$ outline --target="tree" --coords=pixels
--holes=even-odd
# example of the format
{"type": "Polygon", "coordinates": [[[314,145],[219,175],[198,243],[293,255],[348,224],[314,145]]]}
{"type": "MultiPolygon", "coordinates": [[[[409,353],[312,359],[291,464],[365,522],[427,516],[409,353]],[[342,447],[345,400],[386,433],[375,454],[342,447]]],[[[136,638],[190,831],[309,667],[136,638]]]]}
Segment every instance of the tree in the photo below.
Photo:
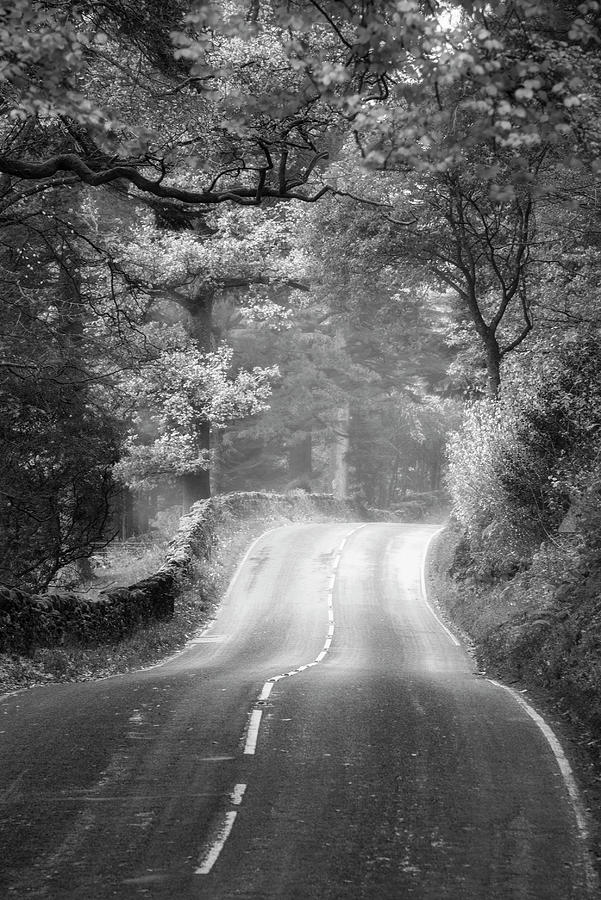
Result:
{"type": "MultiPolygon", "coordinates": [[[[67,171],[91,185],[125,183],[141,193],[194,205],[234,200],[256,204],[269,197],[312,199],[322,194],[305,190],[328,147],[333,121],[351,124],[364,155],[376,164],[407,163],[424,172],[455,165],[482,142],[519,151],[554,144],[568,162],[576,156],[596,165],[598,137],[591,112],[598,96],[599,66],[594,47],[598,36],[598,4],[512,0],[491,7],[486,2],[427,3],[405,0],[394,5],[302,1],[291,7],[275,4],[159,2],[144,0],[135,7],[120,1],[107,6],[89,2],[19,0],[3,12],[4,148],[0,158],[0,171],[12,177],[39,180],[67,171]],[[61,124],[67,145],[54,147],[47,131],[24,141],[22,128],[41,115],[49,122],[61,124]],[[202,186],[174,184],[173,175],[182,175],[186,183],[191,164],[207,174],[202,186]],[[174,127],[182,110],[197,127],[174,127]]],[[[518,152],[513,176],[521,178],[518,152]]]]}
{"type": "MultiPolygon", "coordinates": [[[[208,360],[220,343],[213,319],[214,304],[223,296],[236,297],[244,307],[271,317],[276,309],[270,298],[273,292],[301,286],[291,277],[298,274],[290,258],[285,220],[277,210],[249,210],[219,211],[206,219],[202,230],[180,232],[158,226],[149,213],[140,215],[129,227],[113,237],[112,250],[148,303],[149,315],[176,317],[184,324],[188,336],[187,353],[194,345],[199,360],[208,360]]],[[[219,425],[214,415],[208,412],[211,403],[206,395],[197,409],[197,437],[203,450],[203,463],[180,472],[185,498],[185,505],[210,495],[211,423],[219,425]]],[[[263,390],[257,379],[257,392],[263,390]]]]}
{"type": "Polygon", "coordinates": [[[0,359],[0,388],[4,413],[0,435],[0,556],[5,561],[0,570],[0,580],[9,585],[20,583],[35,589],[46,587],[56,572],[68,563],[90,556],[101,542],[111,535],[111,520],[116,488],[110,473],[119,453],[120,427],[112,409],[105,402],[107,359],[99,363],[98,348],[90,329],[92,314],[84,299],[90,286],[90,267],[98,271],[98,258],[90,258],[72,229],[61,227],[60,212],[62,200],[56,203],[53,217],[46,213],[57,197],[46,197],[42,208],[38,194],[34,202],[27,196],[27,216],[16,203],[5,204],[0,219],[0,272],[4,301],[0,316],[2,344],[0,359]]]}
{"type": "Polygon", "coordinates": [[[413,399],[404,392],[398,391],[379,398],[374,402],[356,404],[350,426],[350,447],[349,460],[354,482],[369,505],[382,509],[399,508],[406,499],[441,490],[446,436],[449,430],[457,424],[458,405],[455,401],[427,394],[413,399]]]}
{"type": "Polygon", "coordinates": [[[489,396],[496,396],[500,384],[502,359],[525,340],[533,327],[532,308],[529,281],[536,232],[535,223],[536,201],[527,187],[504,200],[491,198],[487,186],[481,183],[473,166],[467,162],[462,168],[410,182],[404,178],[396,188],[395,219],[403,219],[393,240],[392,254],[405,270],[416,269],[423,280],[454,291],[460,300],[464,317],[469,319],[480,341],[487,370],[489,396]]]}
{"type": "Polygon", "coordinates": [[[118,477],[131,488],[146,490],[162,486],[179,478],[183,487],[183,504],[186,509],[197,499],[195,475],[210,468],[211,458],[205,439],[205,426],[215,429],[223,429],[232,421],[255,414],[265,408],[271,390],[270,379],[277,375],[277,368],[254,367],[252,371],[238,371],[234,377],[230,373],[233,352],[224,346],[211,353],[200,354],[194,342],[181,328],[145,328],[145,334],[156,349],[155,356],[121,384],[127,398],[133,425],[125,442],[123,455],[114,470],[118,477]]]}
{"type": "MultiPolygon", "coordinates": [[[[445,309],[432,298],[428,305],[417,285],[409,285],[386,257],[386,245],[378,243],[381,233],[380,210],[372,210],[351,199],[337,199],[286,217],[290,231],[287,263],[311,285],[308,293],[279,296],[287,315],[284,330],[266,332],[256,323],[250,325],[230,315],[228,338],[246,366],[257,360],[277,363],[281,376],[274,388],[270,409],[255,421],[226,432],[222,444],[222,484],[240,487],[251,473],[265,483],[284,488],[293,484],[329,491],[361,490],[369,500],[389,504],[396,489],[393,469],[403,472],[399,489],[423,487],[422,476],[408,474],[415,458],[388,452],[396,438],[391,423],[408,421],[404,410],[413,406],[415,420],[419,419],[418,406],[423,400],[428,407],[427,392],[446,387],[445,370],[450,360],[441,330],[445,309]],[[353,446],[367,442],[381,447],[384,464],[376,491],[366,483],[373,480],[366,454],[353,446]],[[283,457],[282,448],[288,447],[289,460],[283,457]]],[[[439,472],[442,452],[439,435],[432,444],[431,458],[424,449],[423,458],[439,472]]],[[[435,416],[436,403],[431,404],[431,417],[435,416]]]]}

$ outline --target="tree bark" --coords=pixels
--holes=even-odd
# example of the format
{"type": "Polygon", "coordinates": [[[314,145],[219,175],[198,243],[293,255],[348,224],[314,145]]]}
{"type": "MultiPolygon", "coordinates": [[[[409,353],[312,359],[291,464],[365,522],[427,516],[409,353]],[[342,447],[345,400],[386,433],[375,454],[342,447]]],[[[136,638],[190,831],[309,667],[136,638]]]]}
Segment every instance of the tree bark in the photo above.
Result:
{"type": "MultiPolygon", "coordinates": [[[[209,498],[211,495],[211,486],[210,469],[207,464],[207,468],[202,470],[185,474],[181,476],[182,499],[182,505],[184,512],[187,512],[193,504],[197,501],[209,498]]],[[[201,449],[210,451],[210,426],[207,421],[200,426],[200,441],[201,449]]]]}
{"type": "Polygon", "coordinates": [[[201,471],[187,474],[181,476],[182,496],[182,505],[184,512],[187,512],[195,502],[203,499],[207,499],[211,496],[210,477],[209,469],[201,471]]]}
{"type": "Polygon", "coordinates": [[[311,486],[312,472],[312,433],[308,431],[288,445],[288,462],[289,488],[296,487],[303,487],[310,491],[311,486]]]}
{"type": "MultiPolygon", "coordinates": [[[[332,427],[333,433],[333,441],[330,451],[330,459],[332,474],[332,491],[336,499],[345,499],[348,492],[348,456],[350,445],[350,408],[348,399],[334,410],[332,427]]],[[[337,351],[346,351],[347,341],[346,330],[343,322],[338,322],[334,337],[334,346],[337,351]]]]}
{"type": "Polygon", "coordinates": [[[150,528],[150,521],[157,513],[157,491],[153,490],[147,492],[135,493],[128,488],[124,488],[120,497],[120,512],[121,526],[120,531],[121,539],[125,540],[132,536],[147,533],[150,528]]]}
{"type": "Polygon", "coordinates": [[[333,427],[334,433],[333,442],[331,446],[330,455],[333,476],[332,483],[333,494],[336,499],[345,499],[348,492],[348,466],[350,406],[346,403],[335,410],[333,427]]]}
{"type": "Polygon", "coordinates": [[[492,399],[497,399],[501,382],[500,368],[502,356],[497,339],[494,333],[490,333],[484,338],[487,375],[487,395],[492,399]]]}
{"type": "MultiPolygon", "coordinates": [[[[189,332],[194,339],[200,352],[207,352],[212,349],[213,337],[213,305],[214,299],[211,291],[196,295],[187,306],[189,332]]],[[[182,504],[184,512],[188,511],[193,503],[211,497],[211,480],[210,469],[207,465],[206,469],[181,476],[182,498],[182,504]]],[[[211,448],[211,430],[209,422],[203,421],[198,425],[199,443],[199,449],[209,453],[211,448]]]]}
{"type": "Polygon", "coordinates": [[[223,464],[223,432],[219,430],[215,429],[210,437],[211,449],[211,464],[209,472],[210,488],[211,495],[217,494],[222,492],[224,479],[223,464]]]}
{"type": "Polygon", "coordinates": [[[213,313],[214,299],[212,291],[205,292],[196,294],[186,305],[186,311],[188,315],[188,326],[189,332],[196,342],[201,352],[209,352],[213,347],[213,313]]]}

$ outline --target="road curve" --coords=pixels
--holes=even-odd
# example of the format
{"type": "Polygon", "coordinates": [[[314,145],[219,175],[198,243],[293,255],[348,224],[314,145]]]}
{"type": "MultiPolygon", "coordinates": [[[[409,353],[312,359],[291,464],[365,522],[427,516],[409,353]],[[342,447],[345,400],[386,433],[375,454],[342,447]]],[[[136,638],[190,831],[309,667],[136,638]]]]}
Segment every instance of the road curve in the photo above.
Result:
{"type": "Polygon", "coordinates": [[[505,689],[473,673],[473,662],[424,601],[421,580],[423,554],[434,529],[430,526],[340,524],[290,525],[267,533],[250,548],[211,627],[183,652],[159,667],[97,682],[48,686],[7,697],[0,704],[0,893],[1,897],[103,900],[107,898],[305,900],[416,898],[577,900],[598,895],[586,847],[585,823],[560,749],[535,715],[505,689]]]}

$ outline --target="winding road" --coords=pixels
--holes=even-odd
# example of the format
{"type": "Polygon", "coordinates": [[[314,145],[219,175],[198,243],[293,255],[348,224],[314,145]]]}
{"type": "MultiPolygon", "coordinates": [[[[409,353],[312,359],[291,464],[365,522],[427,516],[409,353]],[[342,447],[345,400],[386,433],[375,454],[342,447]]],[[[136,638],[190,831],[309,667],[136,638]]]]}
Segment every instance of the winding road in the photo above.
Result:
{"type": "Polygon", "coordinates": [[[473,672],[473,662],[426,601],[423,589],[423,561],[433,526],[344,523],[288,526],[265,533],[248,551],[211,626],[182,652],[158,667],[102,681],[41,687],[6,697],[0,703],[0,896],[8,898],[205,900],[336,900],[543,898],[549,900],[599,896],[587,851],[585,820],[568,764],[552,731],[521,696],[473,672]]]}

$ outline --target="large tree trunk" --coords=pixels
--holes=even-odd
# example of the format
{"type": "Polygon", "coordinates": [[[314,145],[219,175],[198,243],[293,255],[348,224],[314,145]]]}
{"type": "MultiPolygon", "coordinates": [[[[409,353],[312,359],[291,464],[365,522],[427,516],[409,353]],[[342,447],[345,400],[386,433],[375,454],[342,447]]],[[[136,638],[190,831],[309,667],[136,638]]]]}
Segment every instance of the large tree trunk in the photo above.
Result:
{"type": "Polygon", "coordinates": [[[501,382],[500,370],[502,357],[498,342],[494,334],[489,333],[484,340],[487,375],[487,395],[492,399],[497,399],[501,382]]]}
{"type": "Polygon", "coordinates": [[[209,469],[198,472],[185,474],[181,476],[182,495],[182,505],[184,512],[187,512],[194,503],[203,499],[208,499],[211,495],[210,476],[209,469]]]}
{"type": "MultiPolygon", "coordinates": [[[[193,473],[188,473],[181,476],[182,498],[182,504],[184,512],[188,511],[195,501],[206,499],[211,496],[211,487],[210,470],[207,465],[207,468],[193,473]]],[[[200,428],[202,449],[210,450],[210,427],[208,423],[204,423],[200,428]]]]}
{"type": "Polygon", "coordinates": [[[299,438],[292,441],[288,446],[288,473],[289,477],[288,488],[302,487],[308,490],[311,490],[312,468],[312,435],[309,430],[299,438]]]}
{"type": "Polygon", "coordinates": [[[209,471],[210,481],[210,490],[212,495],[222,493],[224,480],[223,453],[223,431],[215,429],[210,437],[211,449],[212,454],[211,459],[211,466],[209,471]]]}
{"type": "MultiPolygon", "coordinates": [[[[187,307],[189,332],[196,342],[198,349],[202,352],[207,352],[212,349],[213,307],[213,295],[209,292],[196,295],[187,307]]],[[[182,498],[182,505],[185,513],[195,501],[209,498],[211,494],[211,483],[210,470],[207,465],[207,469],[181,476],[182,498]]],[[[211,445],[211,431],[209,422],[202,422],[198,428],[200,449],[209,452],[211,445]]]]}
{"type": "Polygon", "coordinates": [[[345,499],[348,493],[348,468],[349,434],[350,413],[349,404],[345,403],[335,410],[333,425],[333,440],[330,451],[331,470],[333,475],[332,482],[333,495],[337,499],[345,499]]]}
{"type": "MultiPolygon", "coordinates": [[[[336,499],[345,499],[348,492],[348,457],[350,442],[349,436],[350,418],[350,408],[347,400],[334,410],[332,426],[333,432],[333,441],[330,451],[330,460],[332,475],[332,491],[336,499]]],[[[335,350],[342,351],[346,350],[346,334],[344,325],[339,322],[336,328],[334,339],[335,350]]]]}
{"type": "Polygon", "coordinates": [[[150,522],[157,512],[157,490],[135,493],[128,488],[124,488],[120,496],[120,526],[119,531],[121,539],[125,540],[132,536],[147,533],[150,528],[150,522]]]}
{"type": "Polygon", "coordinates": [[[431,455],[429,489],[433,491],[441,489],[442,461],[444,449],[442,444],[440,445],[431,452],[431,455]]]}

